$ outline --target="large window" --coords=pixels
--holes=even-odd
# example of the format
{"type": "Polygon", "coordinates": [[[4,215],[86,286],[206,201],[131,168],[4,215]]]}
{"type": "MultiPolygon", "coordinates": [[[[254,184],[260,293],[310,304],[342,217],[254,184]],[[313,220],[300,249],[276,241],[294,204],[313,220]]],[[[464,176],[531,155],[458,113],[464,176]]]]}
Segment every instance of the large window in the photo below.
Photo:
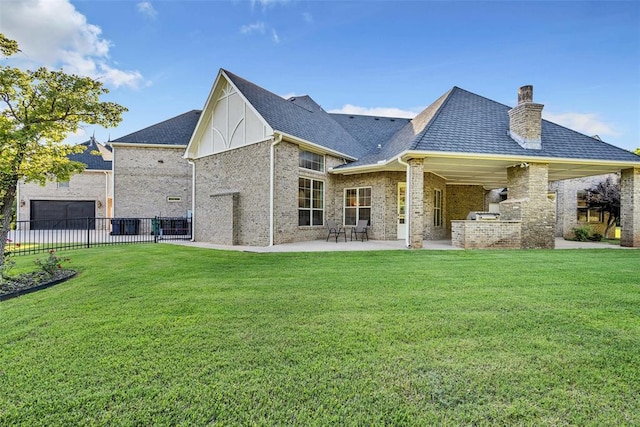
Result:
{"type": "Polygon", "coordinates": [[[355,188],[345,189],[344,198],[344,224],[348,226],[355,226],[359,220],[368,220],[370,226],[371,206],[371,190],[370,186],[365,188],[355,188]]]}
{"type": "Polygon", "coordinates": [[[301,150],[299,152],[299,167],[306,169],[322,172],[324,172],[324,156],[319,154],[307,151],[301,150]]]}
{"type": "Polygon", "coordinates": [[[588,208],[587,195],[588,195],[587,191],[577,191],[577,222],[588,222],[597,223],[604,222],[604,216],[602,210],[598,208],[588,208]]]}
{"type": "Polygon", "coordinates": [[[442,214],[442,190],[436,189],[434,191],[433,218],[433,222],[435,227],[442,227],[443,223],[442,214]]]}
{"type": "Polygon", "coordinates": [[[324,182],[322,181],[306,178],[299,178],[299,226],[320,226],[324,225],[324,182]]]}

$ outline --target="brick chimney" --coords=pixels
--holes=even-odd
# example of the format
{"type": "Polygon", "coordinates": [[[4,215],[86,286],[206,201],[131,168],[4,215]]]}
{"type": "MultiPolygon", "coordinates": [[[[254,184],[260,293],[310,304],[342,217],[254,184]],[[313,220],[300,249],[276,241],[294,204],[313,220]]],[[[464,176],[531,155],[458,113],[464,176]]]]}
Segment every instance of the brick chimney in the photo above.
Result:
{"type": "Polygon", "coordinates": [[[527,85],[519,88],[518,93],[518,105],[512,109],[508,111],[510,121],[509,126],[509,135],[522,147],[528,149],[542,149],[541,138],[541,113],[544,105],[533,103],[533,86],[527,85]]]}

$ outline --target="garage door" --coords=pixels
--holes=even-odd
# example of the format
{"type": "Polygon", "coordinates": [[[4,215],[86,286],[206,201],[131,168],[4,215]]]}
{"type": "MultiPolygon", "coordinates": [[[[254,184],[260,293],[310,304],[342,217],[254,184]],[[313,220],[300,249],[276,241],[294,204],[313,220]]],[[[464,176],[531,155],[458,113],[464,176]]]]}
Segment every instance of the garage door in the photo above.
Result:
{"type": "Polygon", "coordinates": [[[87,224],[89,229],[95,229],[95,201],[40,201],[36,200],[31,202],[30,207],[32,224],[30,229],[87,229],[87,224]],[[88,223],[86,218],[91,218],[88,223]]]}

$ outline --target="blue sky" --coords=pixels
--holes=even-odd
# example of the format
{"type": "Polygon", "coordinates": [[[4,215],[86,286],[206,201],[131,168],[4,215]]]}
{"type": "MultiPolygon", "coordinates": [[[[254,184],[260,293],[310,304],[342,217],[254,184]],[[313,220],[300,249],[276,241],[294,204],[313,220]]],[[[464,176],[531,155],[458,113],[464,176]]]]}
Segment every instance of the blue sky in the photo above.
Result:
{"type": "Polygon", "coordinates": [[[543,117],[629,150],[640,147],[640,2],[525,1],[280,1],[276,0],[234,1],[156,1],[0,0],[0,31],[19,42],[23,53],[10,61],[24,68],[45,65],[102,79],[112,92],[106,98],[130,108],[119,128],[107,129],[88,127],[68,141],[83,142],[94,132],[100,142],[119,137],[193,109],[202,108],[219,68],[225,68],[281,96],[309,94],[327,111],[407,117],[418,113],[454,85],[508,105],[516,105],[518,86],[533,84],[535,101],[545,105],[543,117]]]}

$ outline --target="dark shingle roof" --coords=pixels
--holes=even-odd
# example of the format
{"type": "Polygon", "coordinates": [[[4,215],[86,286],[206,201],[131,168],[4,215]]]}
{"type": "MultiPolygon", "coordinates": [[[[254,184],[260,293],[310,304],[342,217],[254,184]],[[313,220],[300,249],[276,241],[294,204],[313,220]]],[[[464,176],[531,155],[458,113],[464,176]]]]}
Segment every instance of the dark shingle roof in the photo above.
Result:
{"type": "Polygon", "coordinates": [[[402,128],[412,120],[405,118],[397,118],[344,114],[340,114],[330,113],[330,116],[337,122],[369,151],[376,150],[383,146],[402,128]]]}
{"type": "Polygon", "coordinates": [[[495,155],[513,155],[527,157],[562,158],[592,160],[623,161],[640,162],[640,157],[628,151],[548,121],[542,119],[542,148],[538,150],[523,148],[508,135],[510,107],[459,88],[453,87],[391,138],[383,148],[343,167],[373,164],[382,160],[389,160],[406,150],[441,152],[469,153],[495,155]]]}
{"type": "Polygon", "coordinates": [[[182,145],[187,146],[200,116],[201,110],[192,110],[164,121],[111,141],[113,142],[167,145],[182,145]]]}
{"type": "Polygon", "coordinates": [[[569,129],[546,120],[542,120],[542,149],[536,150],[523,148],[508,135],[510,107],[461,89],[454,87],[438,112],[419,136],[413,141],[408,149],[415,150],[515,155],[539,157],[623,161],[636,161],[640,159],[632,153],[594,138],[569,129]]]}
{"type": "Polygon", "coordinates": [[[104,160],[102,154],[93,154],[100,152],[97,141],[93,137],[88,141],[78,145],[86,146],[85,152],[75,154],[71,154],[67,156],[70,160],[86,164],[87,165],[86,169],[91,170],[112,170],[112,162],[109,160],[104,160]]]}
{"type": "Polygon", "coordinates": [[[309,96],[294,97],[287,100],[252,83],[226,70],[223,70],[226,75],[251,104],[275,131],[279,131],[313,143],[331,150],[356,158],[365,155],[368,150],[354,138],[314,101],[309,96]]]}

